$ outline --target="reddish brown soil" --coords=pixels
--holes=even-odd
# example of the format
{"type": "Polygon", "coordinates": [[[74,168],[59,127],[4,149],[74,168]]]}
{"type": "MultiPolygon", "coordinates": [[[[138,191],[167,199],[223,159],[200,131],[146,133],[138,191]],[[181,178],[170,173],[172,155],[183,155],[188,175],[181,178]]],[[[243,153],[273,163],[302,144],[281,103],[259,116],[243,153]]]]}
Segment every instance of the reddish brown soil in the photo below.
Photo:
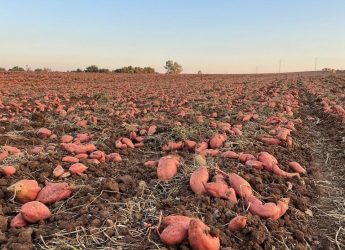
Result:
{"type": "MultiPolygon", "coordinates": [[[[18,171],[14,176],[6,177],[0,174],[0,249],[190,249],[187,239],[177,247],[167,247],[162,244],[156,231],[145,227],[144,223],[157,225],[160,215],[178,214],[199,217],[220,237],[222,249],[335,249],[345,247],[344,231],[337,229],[344,228],[345,127],[338,116],[324,113],[319,98],[307,90],[304,84],[317,79],[336,81],[339,86],[345,86],[345,76],[283,75],[234,76],[230,75],[183,75],[179,76],[52,73],[0,73],[0,99],[8,108],[0,109],[3,117],[17,117],[14,122],[0,121],[0,147],[4,145],[16,146],[26,153],[23,157],[10,159],[6,163],[15,165],[18,171]],[[265,202],[276,202],[283,197],[289,197],[291,201],[287,212],[280,220],[262,219],[247,212],[242,200],[236,205],[228,201],[194,194],[189,187],[189,176],[195,168],[193,154],[184,149],[177,152],[183,159],[183,163],[176,177],[167,183],[157,180],[156,169],[142,166],[146,160],[156,160],[165,154],[160,147],[169,140],[189,139],[198,140],[206,139],[217,130],[211,126],[197,123],[195,117],[203,114],[208,121],[212,112],[218,112],[217,121],[227,121],[232,124],[241,123],[237,112],[254,109],[261,117],[244,125],[242,137],[230,136],[228,149],[256,154],[264,150],[274,155],[285,170],[289,170],[288,162],[293,160],[298,162],[307,169],[307,174],[300,179],[279,177],[267,171],[260,171],[246,167],[236,160],[223,159],[219,157],[207,157],[209,167],[218,166],[226,172],[236,172],[245,178],[265,202]],[[52,176],[52,172],[57,164],[69,165],[61,161],[62,157],[68,154],[59,147],[59,138],[65,134],[75,135],[82,131],[94,134],[93,141],[100,151],[120,153],[123,159],[121,163],[90,164],[85,176],[72,175],[64,180],[80,186],[69,199],[48,205],[54,215],[50,218],[22,229],[10,229],[9,222],[19,211],[21,204],[12,201],[6,187],[23,178],[36,179],[42,187],[46,180],[62,181],[52,176]],[[263,105],[258,101],[268,96],[280,101],[291,88],[298,92],[299,107],[294,113],[294,118],[301,118],[303,122],[293,133],[294,147],[290,148],[282,146],[267,146],[257,139],[265,131],[261,128],[267,117],[280,111],[263,105]],[[62,118],[52,111],[25,112],[14,105],[27,97],[26,105],[33,106],[36,99],[44,102],[44,95],[55,92],[67,107],[76,105],[81,100],[87,105],[75,111],[80,116],[89,119],[90,113],[98,118],[97,124],[84,128],[77,127],[73,119],[62,118]],[[131,150],[120,150],[115,148],[115,140],[122,136],[128,136],[133,127],[146,128],[152,124],[158,125],[155,136],[145,137],[145,147],[131,150]],[[233,233],[227,230],[227,224],[237,214],[248,215],[248,225],[243,231],[233,233]],[[58,140],[39,139],[34,132],[40,127],[47,127],[58,135],[58,140]],[[54,150],[38,155],[31,154],[29,150],[38,145],[46,148],[48,144],[56,146],[54,150]],[[141,110],[146,108],[148,112],[131,116],[125,113],[135,107],[141,110]],[[190,109],[185,117],[176,115],[181,107],[190,109]],[[119,115],[109,115],[109,108],[119,111],[119,115]],[[63,93],[69,93],[70,100],[63,99],[63,93]],[[187,102],[181,106],[173,105],[183,100],[187,102]],[[178,120],[182,125],[175,125],[178,120]],[[99,105],[93,106],[95,100],[99,105]],[[307,214],[312,210],[313,216],[307,214]],[[308,115],[315,119],[307,119],[308,115]],[[232,105],[228,106],[229,99],[232,105]]],[[[211,177],[215,172],[210,168],[211,177]]]]}

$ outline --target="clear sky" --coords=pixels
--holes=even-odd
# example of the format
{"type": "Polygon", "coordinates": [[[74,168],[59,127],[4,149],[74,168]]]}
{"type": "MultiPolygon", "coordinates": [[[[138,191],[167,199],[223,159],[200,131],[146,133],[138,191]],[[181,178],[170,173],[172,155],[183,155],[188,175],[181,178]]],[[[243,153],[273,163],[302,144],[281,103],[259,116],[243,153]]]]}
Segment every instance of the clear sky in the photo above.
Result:
{"type": "Polygon", "coordinates": [[[282,62],[282,71],[294,71],[313,70],[315,56],[319,70],[323,67],[345,68],[345,0],[339,0],[220,0],[173,0],[51,0],[0,0],[0,67],[8,68],[17,65],[24,67],[28,64],[31,68],[48,67],[57,70],[69,70],[86,67],[92,64],[111,69],[129,65],[138,66],[151,66],[163,73],[165,61],[171,59],[182,64],[186,73],[196,73],[199,69],[206,73],[254,73],[258,67],[258,72],[277,72],[280,58],[282,62]]]}

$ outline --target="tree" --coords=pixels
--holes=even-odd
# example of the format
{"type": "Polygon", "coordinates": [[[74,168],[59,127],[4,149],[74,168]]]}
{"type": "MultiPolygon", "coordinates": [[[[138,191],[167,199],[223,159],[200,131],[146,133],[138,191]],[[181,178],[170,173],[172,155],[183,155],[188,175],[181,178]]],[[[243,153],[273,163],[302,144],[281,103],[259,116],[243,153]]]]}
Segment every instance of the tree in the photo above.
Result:
{"type": "Polygon", "coordinates": [[[25,71],[24,68],[18,66],[14,66],[14,67],[8,70],[9,71],[25,71]]]}
{"type": "Polygon", "coordinates": [[[180,74],[183,70],[182,66],[177,63],[178,62],[173,62],[172,60],[168,60],[166,63],[166,66],[164,68],[168,71],[165,73],[170,74],[180,74]]]}
{"type": "Polygon", "coordinates": [[[94,65],[90,65],[92,66],[87,67],[85,71],[86,72],[98,72],[99,71],[98,66],[94,65]]]}
{"type": "Polygon", "coordinates": [[[200,70],[196,73],[200,75],[202,74],[202,71],[200,70]]]}
{"type": "Polygon", "coordinates": [[[0,72],[2,72],[6,71],[6,69],[1,67],[0,68],[0,72]]]}
{"type": "Polygon", "coordinates": [[[148,74],[155,73],[155,69],[151,67],[146,67],[142,68],[140,67],[126,66],[128,67],[124,67],[117,69],[113,70],[114,73],[127,73],[132,74],[143,73],[148,74]]]}

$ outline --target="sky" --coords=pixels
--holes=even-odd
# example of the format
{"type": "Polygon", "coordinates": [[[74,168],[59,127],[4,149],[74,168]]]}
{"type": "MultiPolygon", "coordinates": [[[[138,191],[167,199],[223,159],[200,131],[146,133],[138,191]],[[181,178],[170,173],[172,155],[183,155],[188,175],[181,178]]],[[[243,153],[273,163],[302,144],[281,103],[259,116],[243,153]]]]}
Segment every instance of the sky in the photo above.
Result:
{"type": "Polygon", "coordinates": [[[173,60],[182,65],[185,73],[196,73],[199,69],[204,73],[251,73],[278,72],[281,60],[281,72],[314,70],[316,58],[318,70],[324,67],[345,69],[345,0],[339,0],[213,0],[128,0],[124,1],[116,0],[0,0],[0,67],[10,68],[17,65],[23,67],[27,65],[32,69],[46,67],[56,70],[73,70],[79,68],[83,69],[94,64],[102,68],[114,69],[129,65],[154,67],[158,72],[163,72],[166,60],[173,60]]]}

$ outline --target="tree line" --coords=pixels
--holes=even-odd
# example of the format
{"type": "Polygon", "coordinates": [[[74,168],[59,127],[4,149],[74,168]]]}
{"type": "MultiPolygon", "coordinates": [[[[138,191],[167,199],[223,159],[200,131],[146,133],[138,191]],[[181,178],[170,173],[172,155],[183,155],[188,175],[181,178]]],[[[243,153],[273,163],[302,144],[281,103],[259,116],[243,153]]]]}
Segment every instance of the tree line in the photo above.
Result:
{"type": "MultiPolygon", "coordinates": [[[[104,68],[100,68],[96,65],[92,65],[87,67],[84,70],[80,69],[74,70],[71,72],[83,72],[104,73],[111,73],[109,72],[117,73],[142,74],[152,74],[157,73],[154,68],[150,67],[139,67],[127,66],[110,71],[109,69],[104,68]]],[[[169,74],[180,74],[183,70],[182,66],[176,62],[172,61],[173,60],[168,60],[165,65],[164,68],[166,69],[166,73],[169,74]]],[[[47,72],[51,72],[51,68],[38,68],[34,70],[29,69],[31,68],[26,67],[26,69],[23,68],[18,66],[14,66],[13,68],[8,69],[8,71],[24,71],[47,72]]],[[[0,66],[0,71],[6,71],[6,69],[1,67],[0,66]]]]}

